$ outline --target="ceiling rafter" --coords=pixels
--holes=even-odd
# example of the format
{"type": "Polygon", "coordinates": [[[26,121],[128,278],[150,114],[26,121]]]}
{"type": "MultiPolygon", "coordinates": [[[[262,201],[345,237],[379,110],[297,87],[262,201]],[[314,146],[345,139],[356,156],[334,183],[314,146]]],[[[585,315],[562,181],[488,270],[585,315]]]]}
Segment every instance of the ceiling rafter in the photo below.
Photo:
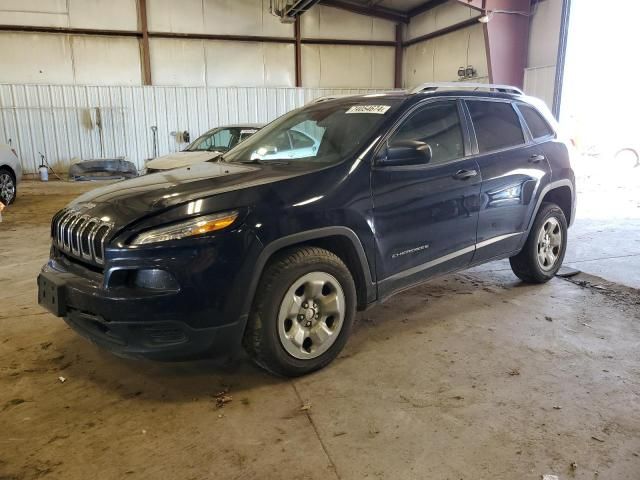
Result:
{"type": "Polygon", "coordinates": [[[381,7],[374,3],[367,5],[357,2],[346,0],[321,0],[320,4],[327,6],[338,8],[355,13],[363,15],[381,18],[399,23],[409,23],[410,19],[415,16],[428,11],[436,7],[449,2],[451,0],[426,0],[422,3],[410,9],[406,12],[385,7],[381,7]]]}
{"type": "Polygon", "coordinates": [[[353,13],[380,18],[398,23],[409,23],[409,17],[406,13],[396,10],[375,6],[368,6],[361,4],[355,3],[345,0],[322,0],[321,5],[342,9],[353,13]]]}
{"type": "Polygon", "coordinates": [[[410,18],[428,11],[438,6],[448,3],[449,0],[428,0],[423,3],[409,10],[408,13],[409,18],[410,18]]]}

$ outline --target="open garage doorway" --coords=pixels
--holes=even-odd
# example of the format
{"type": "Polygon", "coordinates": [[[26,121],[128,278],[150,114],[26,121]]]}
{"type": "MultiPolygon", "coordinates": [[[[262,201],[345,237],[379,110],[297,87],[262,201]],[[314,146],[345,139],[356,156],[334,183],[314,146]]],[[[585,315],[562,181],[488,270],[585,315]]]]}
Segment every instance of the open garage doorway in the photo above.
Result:
{"type": "Polygon", "coordinates": [[[640,124],[637,116],[640,109],[640,99],[636,91],[640,70],[640,65],[636,60],[637,20],[640,15],[640,3],[634,0],[613,0],[604,7],[600,2],[572,1],[571,5],[560,115],[561,124],[572,138],[578,152],[573,163],[577,178],[578,198],[577,215],[566,263],[579,269],[636,288],[640,288],[640,124]]]}

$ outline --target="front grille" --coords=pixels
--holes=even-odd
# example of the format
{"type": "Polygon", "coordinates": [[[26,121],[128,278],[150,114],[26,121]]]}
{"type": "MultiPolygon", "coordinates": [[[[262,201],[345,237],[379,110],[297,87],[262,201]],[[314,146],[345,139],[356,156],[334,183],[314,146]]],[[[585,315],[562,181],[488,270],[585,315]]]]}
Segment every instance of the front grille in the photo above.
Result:
{"type": "Polygon", "coordinates": [[[52,240],[55,246],[65,253],[83,260],[100,265],[104,264],[104,252],[105,242],[114,225],[71,209],[68,209],[60,212],[53,217],[51,228],[52,240]]]}

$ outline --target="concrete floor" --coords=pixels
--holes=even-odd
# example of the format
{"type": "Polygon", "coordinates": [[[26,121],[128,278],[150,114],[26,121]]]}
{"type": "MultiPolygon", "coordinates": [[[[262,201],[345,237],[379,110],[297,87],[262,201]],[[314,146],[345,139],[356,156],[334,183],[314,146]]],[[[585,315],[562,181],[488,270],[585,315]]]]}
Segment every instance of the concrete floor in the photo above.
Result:
{"type": "MultiPolygon", "coordinates": [[[[25,183],[17,203],[5,212],[0,234],[0,479],[170,478],[175,479],[233,478],[242,479],[539,479],[542,474],[556,474],[562,479],[640,479],[640,300],[638,291],[583,274],[570,280],[557,278],[542,286],[523,285],[498,263],[448,277],[408,291],[361,315],[344,352],[328,369],[294,381],[275,378],[252,366],[244,357],[226,366],[207,362],[167,364],[124,360],[97,349],[35,304],[35,278],[48,253],[48,224],[51,214],[88,186],[56,183],[46,185],[25,183]],[[232,400],[218,408],[215,396],[224,391],[232,400]]],[[[614,225],[585,223],[572,232],[571,264],[607,266],[605,261],[585,261],[595,248],[611,255],[639,234],[631,216],[614,225]],[[613,244],[595,245],[602,236],[610,237],[613,244]]],[[[640,253],[635,240],[615,274],[625,281],[640,253]]]]}

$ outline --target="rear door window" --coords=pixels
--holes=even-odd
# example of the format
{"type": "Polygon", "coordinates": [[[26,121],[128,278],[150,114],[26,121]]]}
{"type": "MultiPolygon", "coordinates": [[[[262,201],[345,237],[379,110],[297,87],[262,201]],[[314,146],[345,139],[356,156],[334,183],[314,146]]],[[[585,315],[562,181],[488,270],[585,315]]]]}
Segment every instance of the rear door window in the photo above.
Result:
{"type": "Polygon", "coordinates": [[[524,136],[519,118],[511,103],[503,102],[472,100],[467,100],[466,103],[470,112],[478,144],[479,153],[484,153],[522,145],[525,143],[524,136]]]}
{"type": "Polygon", "coordinates": [[[518,105],[518,108],[522,114],[528,126],[533,138],[537,139],[552,135],[554,134],[553,130],[539,112],[533,108],[525,105],[518,105]]]}

